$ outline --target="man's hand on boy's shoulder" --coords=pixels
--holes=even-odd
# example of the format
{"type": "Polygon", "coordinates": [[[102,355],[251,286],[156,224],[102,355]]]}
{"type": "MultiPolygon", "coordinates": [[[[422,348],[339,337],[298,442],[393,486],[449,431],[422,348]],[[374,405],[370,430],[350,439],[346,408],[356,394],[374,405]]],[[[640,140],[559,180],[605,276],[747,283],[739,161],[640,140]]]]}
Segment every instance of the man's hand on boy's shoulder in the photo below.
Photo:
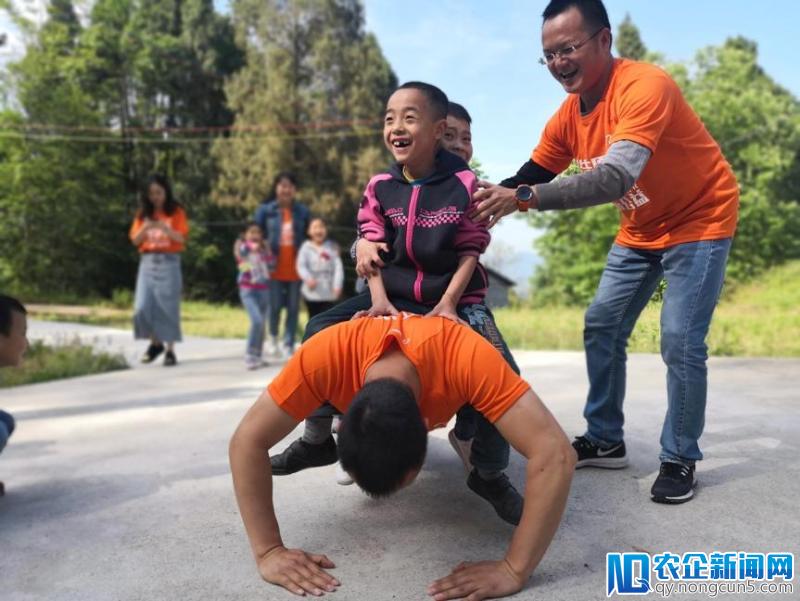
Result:
{"type": "Polygon", "coordinates": [[[502,186],[494,184],[488,181],[482,180],[478,182],[479,189],[474,193],[474,198],[478,203],[477,208],[468,216],[478,223],[487,222],[488,227],[492,227],[504,216],[517,211],[517,203],[515,194],[516,190],[512,188],[506,188],[502,186]]]}
{"type": "Polygon", "coordinates": [[[258,564],[259,573],[265,581],[281,586],[293,593],[299,595],[311,594],[317,596],[321,595],[325,592],[334,592],[341,583],[322,568],[330,569],[337,566],[325,555],[308,553],[300,549],[288,549],[280,545],[269,551],[259,559],[258,564]]]}

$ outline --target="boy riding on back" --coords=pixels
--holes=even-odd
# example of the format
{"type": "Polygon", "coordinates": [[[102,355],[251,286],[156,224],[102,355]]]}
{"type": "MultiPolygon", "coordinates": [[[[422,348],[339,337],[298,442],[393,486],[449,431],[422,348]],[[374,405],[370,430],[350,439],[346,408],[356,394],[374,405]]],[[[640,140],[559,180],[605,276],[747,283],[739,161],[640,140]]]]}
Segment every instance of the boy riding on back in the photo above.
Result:
{"type": "MultiPolygon", "coordinates": [[[[477,259],[491,240],[487,228],[466,216],[474,205],[473,198],[477,180],[462,156],[457,156],[441,148],[448,125],[449,100],[439,88],[422,82],[409,82],[399,87],[388,100],[384,120],[384,141],[396,161],[389,170],[373,177],[368,184],[358,214],[358,271],[368,278],[369,291],[348,300],[312,319],[306,329],[306,339],[328,326],[359,316],[395,315],[400,311],[443,317],[472,327],[500,352],[515,372],[520,373],[483,300],[488,287],[488,275],[477,259]],[[378,269],[369,267],[373,260],[378,269]]],[[[466,484],[491,504],[500,518],[517,525],[522,512],[523,499],[504,473],[509,461],[509,446],[492,424],[476,415],[473,444],[453,444],[471,470],[466,484]]],[[[308,468],[336,463],[338,449],[331,433],[332,410],[326,405],[306,420],[304,436],[271,460],[274,475],[284,475],[308,468]]]]}

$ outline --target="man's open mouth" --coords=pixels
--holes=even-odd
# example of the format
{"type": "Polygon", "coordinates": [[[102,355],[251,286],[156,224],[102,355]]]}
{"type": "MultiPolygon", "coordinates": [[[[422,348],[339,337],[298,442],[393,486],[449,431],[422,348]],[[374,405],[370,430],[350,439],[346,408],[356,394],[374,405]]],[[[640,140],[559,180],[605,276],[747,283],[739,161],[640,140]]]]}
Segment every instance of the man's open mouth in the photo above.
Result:
{"type": "Polygon", "coordinates": [[[559,78],[563,80],[568,80],[574,77],[578,73],[578,69],[577,69],[567,72],[560,72],[559,74],[559,78]]]}

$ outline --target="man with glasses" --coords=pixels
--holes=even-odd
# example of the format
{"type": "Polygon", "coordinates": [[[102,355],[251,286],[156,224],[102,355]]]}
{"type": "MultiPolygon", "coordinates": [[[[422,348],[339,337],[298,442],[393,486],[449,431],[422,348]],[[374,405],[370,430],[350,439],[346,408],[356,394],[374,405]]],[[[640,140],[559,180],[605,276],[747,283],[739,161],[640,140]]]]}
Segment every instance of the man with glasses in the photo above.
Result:
{"type": "Polygon", "coordinates": [[[661,315],[661,354],[668,368],[667,385],[668,408],[661,436],[660,471],[651,491],[652,500],[663,503],[684,503],[692,498],[695,486],[694,463],[703,458],[697,443],[703,430],[707,392],[706,335],[722,287],[726,263],[738,216],[738,185],[719,148],[672,79],[657,66],[612,57],[610,21],[601,0],[552,0],[544,11],[542,33],[543,55],[539,60],[570,95],[547,124],[532,156],[515,175],[496,185],[484,181],[475,218],[493,223],[512,211],[578,209],[613,201],[621,211],[620,231],[611,249],[594,299],[585,316],[584,338],[590,387],[584,412],[588,431],[572,443],[578,454],[577,467],[623,468],[628,462],[623,436],[627,341],[638,317],[663,277],[667,283],[661,315]],[[583,173],[552,180],[574,160],[583,173]]]}

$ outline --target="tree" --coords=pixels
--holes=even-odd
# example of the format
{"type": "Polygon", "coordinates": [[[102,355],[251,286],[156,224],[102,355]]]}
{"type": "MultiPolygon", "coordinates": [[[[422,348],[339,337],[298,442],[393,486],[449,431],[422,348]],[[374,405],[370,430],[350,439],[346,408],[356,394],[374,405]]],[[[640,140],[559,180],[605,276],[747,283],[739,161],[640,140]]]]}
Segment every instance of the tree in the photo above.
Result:
{"type": "Polygon", "coordinates": [[[620,57],[627,58],[639,61],[644,60],[647,55],[647,49],[642,40],[638,29],[632,21],[630,16],[627,12],[625,17],[618,29],[615,44],[620,57]]]}
{"type": "Polygon", "coordinates": [[[92,7],[87,28],[82,30],[70,0],[59,0],[49,5],[49,18],[42,27],[23,23],[31,38],[25,57],[9,71],[20,113],[4,115],[6,126],[29,133],[6,146],[4,169],[13,175],[0,205],[13,222],[4,220],[12,235],[2,237],[2,244],[21,244],[29,254],[2,253],[11,264],[1,271],[21,283],[42,284],[45,293],[62,292],[109,295],[115,287],[131,287],[136,256],[125,235],[145,176],[156,169],[172,177],[177,196],[187,207],[193,226],[184,262],[188,293],[219,296],[235,290],[235,272],[229,253],[235,231],[213,227],[207,222],[231,222],[242,216],[211,203],[208,195],[216,166],[208,151],[210,133],[232,123],[223,88],[224,80],[241,65],[242,56],[235,44],[229,18],[214,13],[212,0],[98,0],[92,7]],[[56,256],[58,287],[45,279],[27,277],[31,264],[45,271],[56,256]],[[44,234],[57,226],[58,236],[51,240],[44,234]],[[48,124],[46,130],[34,130],[35,124],[48,124]],[[231,282],[229,289],[218,285],[221,280],[231,282]]]}
{"type": "Polygon", "coordinates": [[[286,169],[296,172],[301,181],[301,198],[310,204],[314,212],[343,227],[352,232],[355,210],[369,176],[388,161],[380,133],[380,115],[397,81],[374,36],[364,31],[363,8],[359,0],[298,0],[288,3],[277,0],[235,0],[232,5],[237,40],[245,52],[247,65],[226,84],[230,105],[236,114],[236,129],[231,136],[215,143],[213,153],[221,167],[213,194],[220,204],[252,208],[266,197],[274,173],[286,169]]]}

